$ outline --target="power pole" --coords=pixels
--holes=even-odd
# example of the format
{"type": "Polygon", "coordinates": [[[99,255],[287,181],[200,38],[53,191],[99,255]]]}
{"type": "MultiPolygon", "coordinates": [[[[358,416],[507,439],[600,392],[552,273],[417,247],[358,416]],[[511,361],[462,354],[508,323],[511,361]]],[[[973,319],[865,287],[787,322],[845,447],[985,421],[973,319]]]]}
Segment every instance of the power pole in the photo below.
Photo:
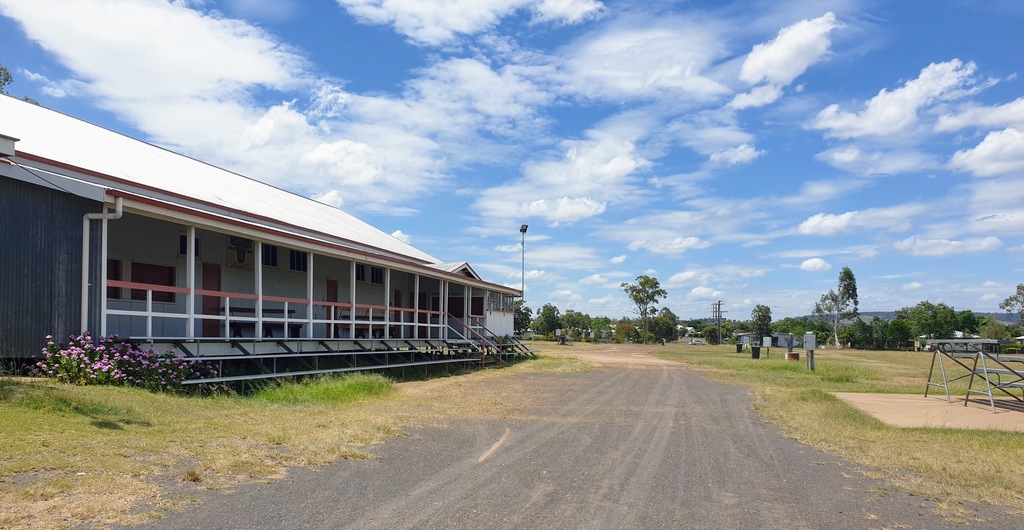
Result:
{"type": "Polygon", "coordinates": [[[712,319],[716,326],[718,334],[718,344],[723,344],[722,329],[722,316],[725,311],[721,310],[722,302],[720,300],[712,304],[712,319]]]}

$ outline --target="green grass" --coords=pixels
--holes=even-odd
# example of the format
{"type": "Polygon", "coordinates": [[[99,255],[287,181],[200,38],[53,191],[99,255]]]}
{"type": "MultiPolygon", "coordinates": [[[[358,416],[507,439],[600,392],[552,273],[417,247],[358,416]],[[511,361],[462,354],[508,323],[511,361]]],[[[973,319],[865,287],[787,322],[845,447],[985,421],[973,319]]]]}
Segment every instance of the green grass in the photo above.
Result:
{"type": "Polygon", "coordinates": [[[364,448],[398,432],[402,417],[382,415],[371,409],[375,404],[386,403],[396,393],[394,383],[378,375],[357,375],[338,378],[323,378],[297,384],[276,384],[252,398],[229,395],[210,397],[175,396],[122,387],[78,387],[37,380],[0,378],[0,435],[5,449],[0,459],[0,528],[59,527],[66,521],[132,522],[126,514],[133,505],[158,500],[159,491],[155,484],[162,480],[199,482],[208,488],[223,488],[244,479],[276,477],[289,465],[324,464],[342,458],[367,458],[364,448]]]}
{"type": "MultiPolygon", "coordinates": [[[[749,353],[736,354],[734,346],[700,347],[676,345],[657,350],[655,355],[699,368],[710,378],[748,387],[755,400],[755,406],[765,418],[781,426],[789,436],[858,464],[880,470],[893,484],[937,501],[954,515],[964,502],[1004,505],[1024,511],[1024,435],[1017,432],[939,428],[900,428],[889,426],[835,397],[834,392],[885,393],[923,395],[933,354],[926,352],[885,352],[850,350],[824,350],[815,353],[816,371],[808,371],[803,351],[799,361],[784,361],[783,349],[773,349],[771,359],[752,360],[749,353]]],[[[950,388],[955,394],[965,395],[962,381],[950,388]]]]}
{"type": "Polygon", "coordinates": [[[395,384],[389,379],[379,374],[352,373],[341,376],[324,376],[306,379],[298,383],[284,382],[275,382],[253,394],[253,399],[280,404],[347,404],[386,396],[396,391],[395,384]]]}

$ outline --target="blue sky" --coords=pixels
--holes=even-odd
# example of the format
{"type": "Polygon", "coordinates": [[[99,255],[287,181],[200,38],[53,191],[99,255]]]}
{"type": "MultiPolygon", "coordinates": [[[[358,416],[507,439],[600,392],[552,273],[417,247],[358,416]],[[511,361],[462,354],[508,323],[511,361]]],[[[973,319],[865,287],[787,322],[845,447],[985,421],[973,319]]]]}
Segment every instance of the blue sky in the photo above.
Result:
{"type": "Polygon", "coordinates": [[[649,2],[582,0],[338,0],[331,2],[236,0],[0,0],[0,61],[16,77],[8,92],[34,98],[43,105],[339,207],[445,261],[467,260],[488,280],[518,287],[521,280],[520,224],[529,224],[526,240],[526,301],[534,309],[544,303],[615,318],[633,313],[619,285],[641,274],[654,275],[670,295],[662,303],[684,318],[706,317],[719,299],[730,318],[748,319],[754,304],[769,305],[775,318],[808,314],[845,265],[857,276],[861,310],[892,310],[924,300],[992,312],[1024,279],[1024,93],[1020,76],[1024,4],[1013,0],[649,2]]]}

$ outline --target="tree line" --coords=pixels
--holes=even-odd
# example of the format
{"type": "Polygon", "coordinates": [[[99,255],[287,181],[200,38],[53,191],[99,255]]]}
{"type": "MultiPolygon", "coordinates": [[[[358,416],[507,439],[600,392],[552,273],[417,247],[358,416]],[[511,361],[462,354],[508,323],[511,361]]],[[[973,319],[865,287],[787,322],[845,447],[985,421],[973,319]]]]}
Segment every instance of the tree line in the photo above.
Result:
{"type": "Polygon", "coordinates": [[[592,339],[642,343],[660,341],[673,341],[678,338],[677,327],[680,319],[667,307],[657,308],[658,302],[667,295],[657,279],[647,275],[636,277],[636,283],[622,283],[621,288],[633,303],[637,314],[636,320],[626,317],[614,320],[606,316],[592,317],[588,314],[569,309],[563,313],[555,305],[548,303],[537,309],[536,314],[521,300],[516,301],[515,314],[515,331],[520,332],[530,329],[543,336],[553,336],[559,332],[572,339],[592,339]]]}
{"type": "MultiPolygon", "coordinates": [[[[750,322],[735,327],[744,331],[757,331],[756,337],[767,336],[772,332],[781,333],[787,332],[799,336],[809,332],[815,333],[817,343],[822,344],[821,338],[829,337],[835,347],[848,346],[861,349],[900,349],[910,347],[919,339],[952,339],[958,336],[1002,340],[1007,340],[1021,335],[1024,330],[1020,325],[1008,325],[990,316],[982,318],[969,310],[957,311],[953,306],[924,300],[913,306],[904,307],[895,311],[893,320],[883,319],[876,315],[867,320],[859,316],[857,286],[852,270],[845,266],[840,273],[837,288],[824,293],[816,305],[812,317],[788,318],[772,323],[769,307],[760,305],[754,308],[750,322]]],[[[1000,308],[1024,318],[1024,284],[1019,284],[1014,295],[1007,298],[1000,304],[1000,308]]]]}
{"type": "Polygon", "coordinates": [[[657,279],[646,275],[637,276],[635,283],[622,283],[620,287],[634,305],[636,318],[625,317],[615,320],[605,316],[594,317],[572,309],[561,312],[555,305],[548,303],[537,309],[536,314],[521,300],[516,302],[515,328],[518,333],[530,328],[540,335],[554,336],[558,329],[567,337],[577,339],[608,339],[618,342],[635,342],[639,343],[678,340],[681,329],[693,330],[693,334],[712,344],[726,343],[737,334],[752,333],[756,339],[778,333],[789,333],[800,338],[807,333],[814,333],[818,345],[830,343],[837,348],[846,346],[861,349],[900,349],[912,347],[918,339],[950,339],[962,335],[1001,340],[1011,339],[1024,334],[1024,283],[1018,285],[1014,294],[1006,298],[1000,305],[1003,310],[1020,315],[1022,324],[1006,324],[990,316],[982,318],[969,310],[957,311],[954,307],[926,300],[895,311],[891,320],[873,316],[869,320],[860,316],[857,284],[853,271],[848,267],[842,267],[835,287],[822,294],[810,316],[784,318],[773,322],[770,306],[756,304],[748,321],[727,320],[722,322],[721,330],[706,319],[681,320],[667,307],[658,307],[659,301],[668,295],[657,279]]]}

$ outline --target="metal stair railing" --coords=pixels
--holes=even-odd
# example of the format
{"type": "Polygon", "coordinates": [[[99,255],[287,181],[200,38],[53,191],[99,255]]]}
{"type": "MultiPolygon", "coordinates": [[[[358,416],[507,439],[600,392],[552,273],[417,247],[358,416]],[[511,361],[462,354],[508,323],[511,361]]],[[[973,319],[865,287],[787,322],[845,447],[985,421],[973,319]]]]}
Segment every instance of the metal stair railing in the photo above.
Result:
{"type": "MultiPolygon", "coordinates": [[[[499,364],[504,364],[504,360],[501,355],[501,340],[499,337],[497,344],[487,337],[478,332],[456,317],[448,313],[448,317],[460,325],[472,335],[480,341],[481,347],[481,367],[485,366],[486,362],[486,357],[490,352],[491,348],[497,348],[498,353],[497,357],[499,364]]],[[[449,329],[453,331],[465,340],[469,340],[463,335],[449,325],[449,329]]],[[[496,337],[493,333],[481,324],[480,327],[492,335],[492,337],[496,337]]]]}
{"type": "Polygon", "coordinates": [[[497,340],[499,355],[506,353],[506,349],[512,349],[508,353],[518,353],[528,355],[532,357],[536,357],[534,353],[520,341],[514,337],[508,337],[507,341],[486,327],[476,319],[470,316],[471,321],[479,327],[484,330],[497,340]]]}

